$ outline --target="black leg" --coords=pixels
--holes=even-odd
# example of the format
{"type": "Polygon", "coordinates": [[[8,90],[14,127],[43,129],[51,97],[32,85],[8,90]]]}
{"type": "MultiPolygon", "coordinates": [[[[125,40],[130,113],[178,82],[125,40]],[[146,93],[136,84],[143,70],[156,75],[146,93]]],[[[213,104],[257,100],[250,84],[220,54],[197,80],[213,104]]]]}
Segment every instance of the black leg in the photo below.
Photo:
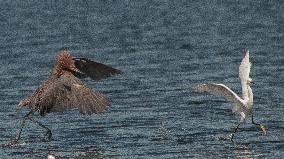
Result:
{"type": "Polygon", "coordinates": [[[25,124],[26,121],[29,116],[33,114],[33,110],[30,111],[30,112],[25,115],[20,129],[16,137],[15,141],[17,142],[20,138],[21,133],[23,128],[24,128],[25,124]]]}
{"type": "Polygon", "coordinates": [[[11,140],[10,142],[5,144],[5,146],[12,146],[16,144],[20,139],[22,131],[25,125],[25,123],[28,117],[33,114],[33,110],[32,110],[24,116],[21,126],[15,139],[11,140]]]}
{"type": "Polygon", "coordinates": [[[234,136],[238,129],[241,123],[239,123],[232,134],[231,139],[232,143],[233,141],[234,136]]]}
{"type": "Polygon", "coordinates": [[[32,121],[32,122],[45,129],[46,130],[46,134],[48,141],[50,141],[52,136],[51,130],[47,127],[39,122],[35,120],[30,116],[28,116],[28,119],[32,121]]]}
{"type": "Polygon", "coordinates": [[[254,122],[253,118],[253,114],[251,115],[252,119],[252,124],[259,126],[261,125],[259,124],[254,122]]]}
{"type": "Polygon", "coordinates": [[[254,122],[253,117],[253,113],[252,116],[252,124],[256,125],[263,133],[264,134],[268,133],[267,132],[267,128],[262,124],[261,124],[254,122]]]}

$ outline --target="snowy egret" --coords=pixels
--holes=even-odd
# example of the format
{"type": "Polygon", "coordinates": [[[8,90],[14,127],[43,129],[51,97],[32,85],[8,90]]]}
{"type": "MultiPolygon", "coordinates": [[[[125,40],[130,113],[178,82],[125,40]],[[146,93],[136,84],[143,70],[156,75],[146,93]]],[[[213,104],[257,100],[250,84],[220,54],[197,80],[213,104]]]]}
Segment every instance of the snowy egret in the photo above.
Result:
{"type": "Polygon", "coordinates": [[[254,123],[252,111],[253,113],[253,94],[251,86],[252,82],[252,80],[249,76],[250,72],[251,64],[249,60],[249,51],[247,50],[244,58],[243,58],[241,63],[239,67],[239,77],[241,81],[242,89],[242,98],[240,97],[228,87],[226,85],[222,84],[211,83],[207,84],[200,84],[193,86],[193,89],[198,92],[206,92],[221,96],[223,96],[223,97],[234,105],[232,110],[234,114],[235,113],[240,115],[240,121],[234,130],[234,131],[231,136],[231,140],[233,141],[234,136],[238,129],[241,123],[244,122],[247,117],[251,115],[252,123],[252,124],[257,125],[264,134],[266,134],[267,130],[264,126],[263,124],[254,123]]]}

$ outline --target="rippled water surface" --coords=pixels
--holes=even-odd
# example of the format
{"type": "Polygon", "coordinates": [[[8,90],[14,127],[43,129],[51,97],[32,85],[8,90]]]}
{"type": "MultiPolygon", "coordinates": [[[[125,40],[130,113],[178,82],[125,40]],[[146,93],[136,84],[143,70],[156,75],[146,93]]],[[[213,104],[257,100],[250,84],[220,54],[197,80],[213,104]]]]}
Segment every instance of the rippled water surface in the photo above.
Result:
{"type": "Polygon", "coordinates": [[[114,0],[100,1],[51,1],[14,0],[16,1],[0,1],[0,115],[0,142],[4,143],[16,135],[22,119],[28,110],[15,111],[18,102],[32,92],[48,75],[54,64],[54,59],[59,49],[66,48],[75,56],[82,56],[108,64],[123,71],[123,75],[100,81],[84,80],[88,85],[104,93],[112,99],[112,107],[105,114],[86,116],[81,115],[76,110],[49,114],[44,118],[36,115],[35,118],[52,129],[53,137],[51,142],[44,142],[44,131],[29,122],[25,128],[20,145],[13,147],[0,147],[0,158],[45,158],[50,152],[59,158],[284,158],[284,144],[284,44],[284,14],[283,1],[250,1],[244,0],[214,1],[172,1],[168,0],[154,1],[118,1],[114,0]],[[251,124],[250,120],[243,124],[235,139],[235,143],[223,139],[228,137],[237,123],[236,117],[232,116],[231,105],[221,98],[212,95],[195,93],[191,88],[194,83],[217,82],[224,83],[237,92],[241,91],[238,75],[238,67],[246,49],[249,49],[252,65],[251,75],[254,81],[254,112],[255,120],[264,124],[268,129],[268,135],[263,135],[251,124]]]}

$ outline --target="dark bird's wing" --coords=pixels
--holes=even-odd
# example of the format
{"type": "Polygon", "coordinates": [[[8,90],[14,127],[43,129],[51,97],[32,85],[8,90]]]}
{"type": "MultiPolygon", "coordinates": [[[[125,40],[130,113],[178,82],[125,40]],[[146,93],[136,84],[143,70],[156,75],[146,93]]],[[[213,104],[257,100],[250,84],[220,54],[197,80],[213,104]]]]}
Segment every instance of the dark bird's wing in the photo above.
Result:
{"type": "Polygon", "coordinates": [[[33,108],[38,107],[41,115],[43,116],[47,113],[52,112],[61,112],[69,108],[79,108],[80,113],[85,114],[99,113],[105,111],[111,104],[110,100],[105,96],[97,91],[93,90],[85,85],[77,78],[71,75],[63,75],[59,78],[51,78],[49,82],[45,82],[41,92],[31,104],[33,108]]]}
{"type": "MultiPolygon", "coordinates": [[[[95,80],[105,79],[106,78],[119,74],[123,73],[119,70],[103,64],[101,63],[95,62],[85,58],[73,58],[75,65],[75,67],[83,73],[87,75],[89,77],[95,80]]],[[[80,76],[83,77],[85,76],[80,76]]],[[[79,76],[78,78],[80,78],[79,76]]]]}

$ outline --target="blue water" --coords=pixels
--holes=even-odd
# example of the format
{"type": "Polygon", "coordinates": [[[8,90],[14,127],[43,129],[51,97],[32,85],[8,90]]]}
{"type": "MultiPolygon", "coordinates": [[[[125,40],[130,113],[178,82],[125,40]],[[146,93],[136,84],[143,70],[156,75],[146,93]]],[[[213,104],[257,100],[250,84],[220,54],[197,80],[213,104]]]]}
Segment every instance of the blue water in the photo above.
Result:
{"type": "Polygon", "coordinates": [[[14,111],[18,102],[32,92],[48,75],[54,64],[54,59],[59,49],[66,48],[75,56],[85,57],[108,64],[123,71],[123,75],[100,81],[84,80],[89,86],[104,93],[112,99],[112,107],[105,114],[86,116],[80,115],[78,111],[69,111],[49,114],[45,117],[35,116],[35,118],[52,129],[53,137],[51,142],[44,142],[44,131],[30,123],[25,127],[20,145],[13,147],[0,147],[0,158],[45,158],[50,152],[59,158],[253,158],[284,158],[284,152],[284,36],[284,2],[279,0],[271,1],[234,0],[224,1],[174,1],[168,0],[128,1],[104,0],[88,1],[55,1],[15,0],[13,1],[0,1],[0,139],[0,143],[5,143],[17,134],[22,118],[29,110],[14,111]],[[251,76],[255,83],[253,87],[254,95],[254,116],[256,121],[264,124],[268,129],[268,135],[263,135],[248,120],[246,124],[242,124],[240,131],[236,134],[235,143],[221,139],[227,137],[236,125],[237,121],[231,110],[232,106],[223,99],[212,95],[192,92],[192,84],[208,82],[224,83],[237,92],[241,92],[238,76],[238,67],[246,49],[249,49],[252,65],[251,76]]]}

